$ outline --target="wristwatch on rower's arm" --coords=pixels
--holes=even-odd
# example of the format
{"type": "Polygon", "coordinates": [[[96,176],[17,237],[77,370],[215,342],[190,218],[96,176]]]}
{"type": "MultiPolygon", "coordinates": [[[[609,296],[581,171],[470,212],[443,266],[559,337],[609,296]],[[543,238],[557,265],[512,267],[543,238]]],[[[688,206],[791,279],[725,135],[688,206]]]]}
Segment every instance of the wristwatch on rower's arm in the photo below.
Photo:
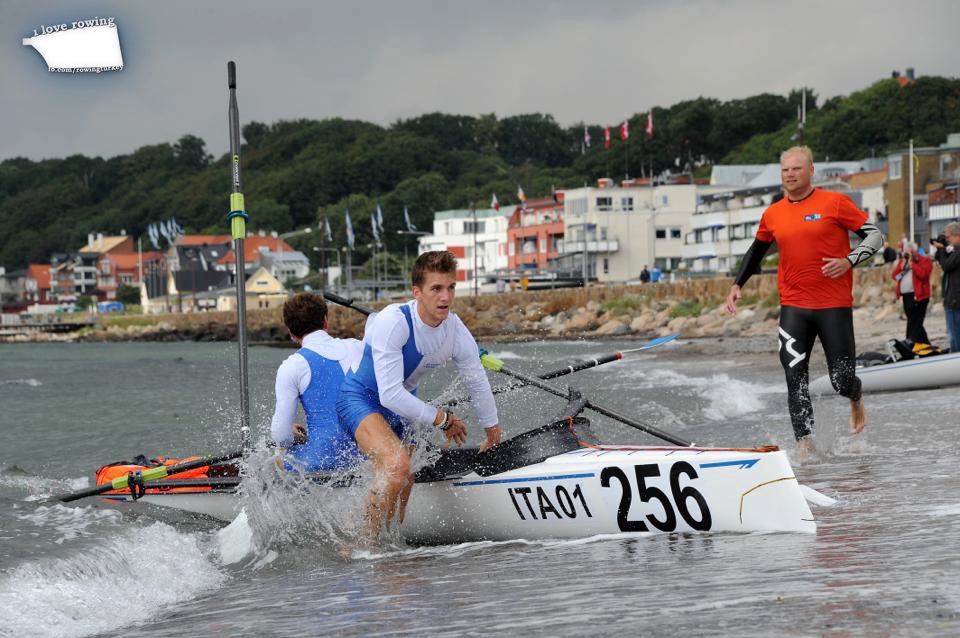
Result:
{"type": "Polygon", "coordinates": [[[439,428],[440,430],[445,431],[449,429],[452,425],[452,411],[445,409],[438,409],[437,417],[434,421],[434,426],[439,428]],[[437,419],[440,419],[438,423],[437,419]]]}

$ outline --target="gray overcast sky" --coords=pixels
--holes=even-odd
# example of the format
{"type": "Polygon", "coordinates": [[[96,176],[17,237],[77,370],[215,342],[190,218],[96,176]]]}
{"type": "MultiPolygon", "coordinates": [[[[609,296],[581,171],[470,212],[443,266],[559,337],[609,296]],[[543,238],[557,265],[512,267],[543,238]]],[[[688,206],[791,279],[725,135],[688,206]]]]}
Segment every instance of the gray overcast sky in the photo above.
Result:
{"type": "Polygon", "coordinates": [[[154,2],[74,0],[0,1],[0,159],[62,157],[76,153],[107,156],[130,152],[143,144],[175,141],[186,132],[201,136],[217,157],[227,150],[226,60],[237,61],[241,122],[340,116],[388,124],[396,119],[433,111],[468,114],[550,112],[563,126],[579,121],[613,124],[634,113],[700,95],[728,99],[764,92],[783,93],[805,84],[826,97],[858,90],[898,69],[913,65],[919,73],[955,77],[960,59],[960,4],[954,0],[910,2],[882,0],[780,2],[760,0],[629,1],[463,0],[250,1],[168,0],[154,2]],[[66,23],[96,16],[117,18],[125,66],[121,72],[70,75],[50,74],[38,52],[20,43],[42,24],[66,23]]]}

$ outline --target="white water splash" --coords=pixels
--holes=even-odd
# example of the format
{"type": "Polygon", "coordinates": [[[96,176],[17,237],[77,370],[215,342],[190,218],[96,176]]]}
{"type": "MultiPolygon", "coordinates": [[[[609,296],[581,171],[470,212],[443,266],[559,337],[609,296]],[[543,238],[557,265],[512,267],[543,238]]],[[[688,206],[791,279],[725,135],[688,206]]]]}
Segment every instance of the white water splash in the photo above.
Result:
{"type": "Polygon", "coordinates": [[[58,535],[53,541],[58,544],[83,536],[91,536],[97,533],[96,529],[89,529],[104,521],[118,521],[122,518],[119,511],[108,509],[99,509],[92,507],[70,507],[60,504],[49,506],[41,506],[29,513],[16,515],[18,519],[32,523],[38,527],[55,529],[58,535]]]}
{"type": "Polygon", "coordinates": [[[183,534],[163,523],[155,523],[147,527],[130,528],[95,547],[65,558],[48,559],[25,564],[6,572],[0,580],[0,635],[68,638],[95,635],[148,619],[167,605],[181,602],[220,587],[228,577],[207,558],[201,546],[201,535],[183,534]]]}
{"type": "Polygon", "coordinates": [[[38,387],[43,385],[42,381],[32,378],[28,378],[24,379],[20,379],[0,380],[0,385],[23,385],[33,387],[38,387]]]}

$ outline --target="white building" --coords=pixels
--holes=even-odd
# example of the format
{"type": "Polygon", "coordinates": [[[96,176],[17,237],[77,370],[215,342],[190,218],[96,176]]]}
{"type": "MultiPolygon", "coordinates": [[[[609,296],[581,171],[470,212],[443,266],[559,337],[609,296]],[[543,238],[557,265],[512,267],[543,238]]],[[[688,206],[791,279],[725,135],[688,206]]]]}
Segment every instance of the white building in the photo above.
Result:
{"type": "MultiPolygon", "coordinates": [[[[763,213],[782,193],[782,186],[778,184],[752,188],[742,188],[703,194],[690,221],[691,229],[685,234],[682,254],[686,269],[692,272],[733,272],[753,241],[763,213]]],[[[834,180],[813,185],[822,189],[842,192],[849,196],[859,208],[863,209],[863,193],[852,189],[848,183],[834,180]]]]}
{"type": "Polygon", "coordinates": [[[469,283],[472,291],[475,277],[483,289],[483,278],[485,274],[508,266],[507,249],[507,232],[509,213],[490,209],[479,209],[472,213],[469,209],[439,211],[434,214],[433,234],[421,237],[419,241],[419,253],[436,250],[448,250],[458,258],[457,280],[469,283]],[[476,274],[474,270],[474,248],[476,244],[476,274]]]}
{"type": "Polygon", "coordinates": [[[565,236],[559,247],[558,267],[569,269],[582,269],[585,255],[589,278],[602,282],[635,280],[644,266],[658,265],[662,270],[669,271],[682,266],[684,236],[688,233],[699,193],[725,189],[715,187],[684,184],[649,186],[613,186],[611,180],[599,180],[599,186],[564,191],[564,207],[565,236]]]}

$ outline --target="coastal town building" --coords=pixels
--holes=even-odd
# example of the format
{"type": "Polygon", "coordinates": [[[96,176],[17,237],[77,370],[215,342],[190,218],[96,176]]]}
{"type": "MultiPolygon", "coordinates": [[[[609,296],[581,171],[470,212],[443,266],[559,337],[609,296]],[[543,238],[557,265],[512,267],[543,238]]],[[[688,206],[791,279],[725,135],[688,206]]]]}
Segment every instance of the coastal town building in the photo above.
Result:
{"type": "Polygon", "coordinates": [[[603,282],[636,280],[644,266],[656,265],[665,272],[681,268],[683,258],[684,236],[688,232],[699,192],[717,190],[709,186],[687,183],[652,185],[649,180],[629,180],[616,187],[610,179],[600,179],[597,186],[566,190],[564,194],[564,239],[558,243],[559,256],[554,262],[558,268],[578,270],[585,268],[588,279],[603,282]]]}
{"type": "Polygon", "coordinates": [[[53,301],[54,297],[51,292],[52,268],[51,264],[29,264],[24,279],[24,300],[30,302],[48,303],[53,301]]]}
{"type": "Polygon", "coordinates": [[[448,250],[458,258],[457,281],[470,283],[469,291],[473,290],[474,283],[482,286],[487,275],[508,267],[507,232],[510,214],[493,209],[458,209],[435,212],[433,223],[433,234],[421,237],[419,241],[419,253],[436,250],[448,250]],[[474,246],[476,246],[476,261],[474,257],[474,246]]]}
{"type": "MultiPolygon", "coordinates": [[[[949,218],[930,219],[928,195],[930,190],[939,190],[938,185],[960,177],[960,133],[951,133],[945,142],[935,147],[913,147],[914,162],[909,161],[909,148],[901,149],[887,156],[888,176],[884,193],[887,204],[889,229],[888,233],[891,244],[910,234],[910,216],[913,215],[914,240],[921,246],[928,246],[933,222],[940,228],[949,218]],[[910,179],[911,163],[913,172],[913,196],[911,202],[910,191],[910,179]]],[[[940,208],[937,215],[943,215],[947,210],[940,208]]]]}
{"type": "Polygon", "coordinates": [[[4,267],[0,266],[0,304],[4,305],[9,304],[14,304],[23,300],[25,295],[27,269],[19,269],[11,271],[7,271],[4,267]]]}
{"type": "Polygon", "coordinates": [[[527,268],[546,269],[549,265],[549,261],[560,256],[559,245],[564,237],[563,203],[564,193],[559,191],[555,197],[530,199],[515,208],[509,219],[507,233],[508,252],[507,267],[512,270],[527,268]]]}
{"type": "Polygon", "coordinates": [[[953,179],[934,182],[927,185],[929,235],[932,239],[942,234],[947,224],[954,221],[960,221],[960,198],[957,193],[960,189],[960,179],[953,179]]]}

